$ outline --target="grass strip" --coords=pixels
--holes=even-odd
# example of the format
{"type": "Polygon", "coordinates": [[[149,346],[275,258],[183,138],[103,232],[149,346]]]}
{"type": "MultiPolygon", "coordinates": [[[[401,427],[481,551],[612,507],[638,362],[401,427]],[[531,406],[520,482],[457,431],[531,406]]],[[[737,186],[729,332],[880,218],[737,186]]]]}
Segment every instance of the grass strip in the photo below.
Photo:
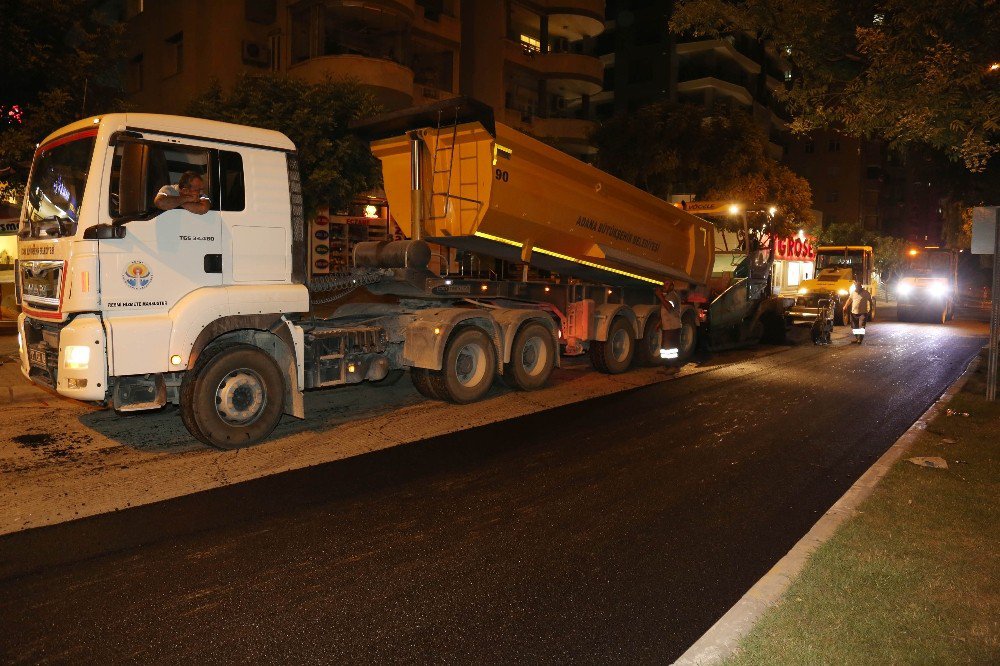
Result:
{"type": "Polygon", "coordinates": [[[855,516],[815,552],[780,602],[767,612],[727,664],[827,664],[1000,663],[1000,425],[1000,402],[985,401],[985,357],[962,391],[921,434],[905,457],[896,463],[855,516]],[[906,460],[916,456],[939,456],[947,461],[948,469],[921,468],[906,460]]]}

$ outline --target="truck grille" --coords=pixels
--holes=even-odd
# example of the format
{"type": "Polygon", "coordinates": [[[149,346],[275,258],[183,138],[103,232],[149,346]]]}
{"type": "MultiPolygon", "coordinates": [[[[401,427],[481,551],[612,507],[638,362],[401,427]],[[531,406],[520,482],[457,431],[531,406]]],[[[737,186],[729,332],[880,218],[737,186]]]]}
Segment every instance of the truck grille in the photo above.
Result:
{"type": "Polygon", "coordinates": [[[19,262],[20,289],[22,300],[32,308],[48,311],[57,311],[60,305],[62,273],[64,269],[64,260],[30,260],[19,262]]]}

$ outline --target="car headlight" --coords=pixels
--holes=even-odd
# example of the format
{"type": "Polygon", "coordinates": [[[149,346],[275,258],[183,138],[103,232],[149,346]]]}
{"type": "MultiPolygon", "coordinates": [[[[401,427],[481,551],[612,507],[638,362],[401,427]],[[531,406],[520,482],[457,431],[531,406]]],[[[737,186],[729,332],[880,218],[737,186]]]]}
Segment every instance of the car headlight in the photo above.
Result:
{"type": "Polygon", "coordinates": [[[913,285],[906,282],[902,282],[897,285],[897,294],[901,296],[906,296],[910,295],[913,291],[913,285]]]}
{"type": "Polygon", "coordinates": [[[90,348],[87,346],[78,346],[68,345],[63,350],[64,356],[63,363],[63,367],[67,369],[87,369],[89,365],[90,353],[90,348]]]}
{"type": "Polygon", "coordinates": [[[808,294],[809,290],[806,288],[803,287],[798,289],[798,294],[803,295],[808,294]]]}

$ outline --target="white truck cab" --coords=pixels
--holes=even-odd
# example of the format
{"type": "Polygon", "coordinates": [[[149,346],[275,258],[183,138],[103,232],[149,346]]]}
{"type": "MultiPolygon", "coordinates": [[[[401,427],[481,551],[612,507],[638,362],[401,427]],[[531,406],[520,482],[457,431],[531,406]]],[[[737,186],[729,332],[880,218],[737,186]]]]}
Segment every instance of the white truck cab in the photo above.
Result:
{"type": "Polygon", "coordinates": [[[37,149],[26,195],[19,234],[18,284],[23,313],[19,319],[23,374],[65,396],[88,401],[110,400],[121,411],[161,406],[180,389],[181,372],[190,368],[207,341],[206,329],[223,332],[232,325],[267,330],[277,327],[294,346],[294,334],[282,315],[309,311],[308,290],[293,273],[292,200],[288,184],[297,180],[293,143],[281,133],[192,118],[143,114],[111,114],[77,122],[46,138],[37,149]],[[200,216],[185,209],[161,210],[152,203],[162,186],[175,185],[186,170],[202,175],[211,210],[200,216]]]}

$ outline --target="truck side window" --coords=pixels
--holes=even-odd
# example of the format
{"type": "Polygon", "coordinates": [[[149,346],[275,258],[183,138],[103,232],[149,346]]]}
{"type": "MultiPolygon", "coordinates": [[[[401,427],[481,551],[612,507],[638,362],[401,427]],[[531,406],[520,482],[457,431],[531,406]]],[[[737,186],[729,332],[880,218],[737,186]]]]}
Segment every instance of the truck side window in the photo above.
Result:
{"type": "Polygon", "coordinates": [[[245,185],[242,156],[238,152],[226,151],[219,151],[220,173],[220,209],[224,211],[245,211],[245,185]]]}
{"type": "MultiPolygon", "coordinates": [[[[153,201],[161,188],[167,185],[176,186],[184,172],[193,171],[201,175],[205,185],[204,190],[206,194],[214,192],[210,166],[210,154],[207,149],[171,144],[129,140],[120,142],[116,145],[111,170],[109,200],[109,212],[112,218],[147,211],[154,209],[153,201]]],[[[218,209],[218,201],[212,201],[212,209],[218,209]]]]}

